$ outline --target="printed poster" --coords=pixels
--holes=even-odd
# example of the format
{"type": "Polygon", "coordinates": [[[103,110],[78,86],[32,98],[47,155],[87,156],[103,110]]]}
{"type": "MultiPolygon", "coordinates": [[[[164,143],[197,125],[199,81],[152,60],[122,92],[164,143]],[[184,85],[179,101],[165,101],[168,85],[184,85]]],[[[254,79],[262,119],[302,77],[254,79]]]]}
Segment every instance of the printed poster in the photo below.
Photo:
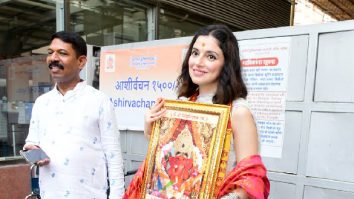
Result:
{"type": "Polygon", "coordinates": [[[285,121],[285,112],[287,89],[291,37],[281,37],[279,38],[248,40],[244,40],[240,42],[241,63],[243,72],[243,76],[249,92],[247,99],[250,105],[256,119],[259,137],[261,145],[261,156],[266,157],[281,158],[283,145],[285,121]]]}

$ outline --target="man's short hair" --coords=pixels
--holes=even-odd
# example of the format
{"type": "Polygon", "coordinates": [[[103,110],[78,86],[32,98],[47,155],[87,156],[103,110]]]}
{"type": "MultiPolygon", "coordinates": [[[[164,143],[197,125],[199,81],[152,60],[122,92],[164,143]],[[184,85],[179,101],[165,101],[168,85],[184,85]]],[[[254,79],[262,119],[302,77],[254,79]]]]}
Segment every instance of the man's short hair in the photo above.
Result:
{"type": "Polygon", "coordinates": [[[85,40],[77,33],[75,32],[60,31],[55,33],[54,33],[51,38],[51,42],[52,41],[56,38],[57,38],[63,41],[63,42],[72,44],[72,46],[76,53],[77,57],[83,55],[87,56],[87,48],[85,40]]]}

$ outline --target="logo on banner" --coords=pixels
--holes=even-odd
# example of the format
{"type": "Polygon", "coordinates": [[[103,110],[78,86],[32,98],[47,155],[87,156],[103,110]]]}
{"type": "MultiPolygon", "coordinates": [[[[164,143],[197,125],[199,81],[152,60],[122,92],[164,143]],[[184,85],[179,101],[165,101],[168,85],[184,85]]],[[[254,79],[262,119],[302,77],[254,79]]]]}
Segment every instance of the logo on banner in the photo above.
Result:
{"type": "Polygon", "coordinates": [[[137,69],[138,70],[144,70],[149,69],[156,66],[157,64],[157,56],[131,56],[130,58],[130,62],[129,66],[137,69]]]}
{"type": "Polygon", "coordinates": [[[104,71],[107,72],[115,72],[115,55],[113,54],[107,54],[105,57],[105,64],[104,71]]]}

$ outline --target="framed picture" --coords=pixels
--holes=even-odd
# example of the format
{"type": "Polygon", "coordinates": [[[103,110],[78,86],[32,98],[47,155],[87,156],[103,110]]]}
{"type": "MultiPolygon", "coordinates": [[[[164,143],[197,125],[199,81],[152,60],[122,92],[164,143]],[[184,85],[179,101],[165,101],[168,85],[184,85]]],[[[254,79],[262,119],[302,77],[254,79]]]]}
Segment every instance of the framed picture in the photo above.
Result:
{"type": "Polygon", "coordinates": [[[199,103],[187,101],[165,100],[166,115],[154,123],[150,140],[146,159],[143,189],[143,198],[149,199],[154,198],[215,198],[217,181],[224,178],[220,174],[221,167],[226,169],[227,158],[223,159],[224,142],[227,134],[227,129],[230,112],[229,106],[221,105],[199,103]]]}

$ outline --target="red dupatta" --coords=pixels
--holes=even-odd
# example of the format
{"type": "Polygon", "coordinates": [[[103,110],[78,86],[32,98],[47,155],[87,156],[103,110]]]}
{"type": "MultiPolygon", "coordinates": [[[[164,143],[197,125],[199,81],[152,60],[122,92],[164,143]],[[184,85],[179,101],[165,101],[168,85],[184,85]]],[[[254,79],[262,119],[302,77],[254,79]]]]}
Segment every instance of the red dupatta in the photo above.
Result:
{"type": "Polygon", "coordinates": [[[145,170],[145,160],[144,160],[131,182],[129,186],[125,192],[122,198],[125,199],[140,199],[142,194],[143,178],[145,170]]]}
{"type": "MultiPolygon", "coordinates": [[[[227,174],[225,178],[221,183],[221,186],[217,181],[217,198],[220,198],[238,188],[243,188],[251,199],[267,199],[269,194],[270,188],[270,184],[268,179],[266,175],[266,169],[259,155],[252,155],[241,160],[231,172],[227,174]]],[[[191,96],[190,101],[197,101],[198,92],[191,96]]],[[[231,124],[231,120],[229,117],[228,126],[228,133],[232,133],[231,124]]],[[[225,147],[224,146],[224,150],[229,150],[229,148],[225,147]]],[[[225,143],[231,140],[225,139],[225,143]]],[[[228,145],[231,143],[226,143],[223,145],[228,145]]],[[[219,171],[219,173],[223,173],[225,171],[219,171]]],[[[227,153],[229,151],[224,151],[227,153]]],[[[228,105],[231,106],[231,104],[228,105]]]]}
{"type": "Polygon", "coordinates": [[[251,199],[267,199],[269,194],[270,188],[270,184],[268,179],[266,175],[266,169],[263,164],[260,155],[254,155],[245,158],[240,161],[237,165],[226,177],[222,185],[219,189],[217,193],[217,198],[219,198],[226,194],[231,192],[237,188],[241,188],[245,190],[251,199]]]}

